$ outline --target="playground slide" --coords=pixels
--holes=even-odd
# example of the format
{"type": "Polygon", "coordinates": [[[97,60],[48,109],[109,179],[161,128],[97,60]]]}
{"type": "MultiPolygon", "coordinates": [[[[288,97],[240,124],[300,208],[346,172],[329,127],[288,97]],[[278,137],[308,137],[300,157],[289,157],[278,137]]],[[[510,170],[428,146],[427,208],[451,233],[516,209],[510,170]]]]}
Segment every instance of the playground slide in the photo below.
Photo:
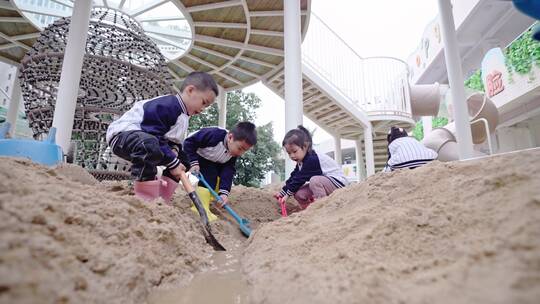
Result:
{"type": "MultiPolygon", "coordinates": [[[[474,144],[479,144],[484,142],[487,138],[487,133],[493,133],[499,122],[499,116],[498,111],[494,103],[483,93],[474,93],[467,98],[467,102],[471,125],[472,138],[474,144]],[[487,127],[490,132],[485,132],[487,127]]],[[[455,123],[453,122],[443,127],[434,129],[428,134],[424,138],[422,142],[425,146],[439,153],[438,159],[441,161],[449,161],[459,159],[456,139],[455,134],[456,134],[455,123]]],[[[440,101],[439,84],[430,85],[416,85],[410,87],[412,113],[416,116],[435,116],[438,114],[440,101]]],[[[482,155],[483,153],[475,151],[478,156],[482,155]]]]}

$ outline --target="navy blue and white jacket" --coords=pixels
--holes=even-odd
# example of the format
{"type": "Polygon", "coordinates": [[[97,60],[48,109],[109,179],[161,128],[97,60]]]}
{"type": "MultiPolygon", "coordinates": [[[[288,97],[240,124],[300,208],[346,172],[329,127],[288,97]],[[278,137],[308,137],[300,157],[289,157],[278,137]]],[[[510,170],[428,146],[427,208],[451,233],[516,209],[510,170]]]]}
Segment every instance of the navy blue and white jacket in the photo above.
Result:
{"type": "Polygon", "coordinates": [[[217,180],[218,174],[220,179],[219,192],[220,195],[229,195],[236,170],[235,165],[237,158],[232,156],[227,148],[227,137],[228,131],[224,129],[216,127],[206,127],[196,132],[185,139],[183,149],[189,159],[191,166],[200,165],[199,162],[206,160],[212,163],[219,164],[221,170],[211,170],[211,172],[205,172],[205,167],[201,165],[201,172],[207,180],[212,181],[217,180]]]}
{"type": "Polygon", "coordinates": [[[175,168],[180,164],[180,160],[176,156],[171,149],[170,145],[171,143],[180,145],[188,127],[189,119],[187,108],[179,95],[164,95],[150,99],[136,102],[131,109],[124,113],[120,118],[109,125],[106,136],[107,142],[112,149],[118,137],[114,137],[121,132],[139,130],[155,136],[159,140],[160,148],[164,155],[164,162],[169,169],[175,168]]]}
{"type": "Polygon", "coordinates": [[[302,162],[297,164],[286,183],[280,192],[281,196],[289,195],[290,196],[294,195],[300,188],[314,176],[326,176],[338,189],[346,186],[348,182],[341,168],[334,159],[325,154],[318,154],[312,150],[306,154],[302,162]]]}
{"type": "Polygon", "coordinates": [[[437,158],[438,157],[438,153],[426,147],[414,138],[410,137],[401,137],[392,141],[388,147],[390,155],[387,165],[383,171],[387,172],[395,170],[395,169],[408,168],[412,169],[425,164],[437,158]]]}

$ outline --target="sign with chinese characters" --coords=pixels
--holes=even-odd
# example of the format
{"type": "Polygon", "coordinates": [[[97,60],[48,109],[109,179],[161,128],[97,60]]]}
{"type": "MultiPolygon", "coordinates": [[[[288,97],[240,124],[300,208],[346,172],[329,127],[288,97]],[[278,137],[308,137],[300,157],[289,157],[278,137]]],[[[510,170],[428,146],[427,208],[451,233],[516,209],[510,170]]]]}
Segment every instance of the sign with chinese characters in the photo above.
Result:
{"type": "Polygon", "coordinates": [[[534,64],[529,74],[520,74],[515,72],[509,73],[505,61],[505,57],[501,48],[493,48],[486,53],[481,63],[482,80],[487,94],[499,109],[501,113],[516,107],[520,102],[525,102],[522,97],[529,95],[530,92],[540,89],[540,69],[534,64]]]}
{"type": "Polygon", "coordinates": [[[502,74],[499,70],[495,70],[486,76],[486,90],[487,88],[488,97],[492,97],[498,94],[504,90],[504,87],[502,78],[502,74]]]}

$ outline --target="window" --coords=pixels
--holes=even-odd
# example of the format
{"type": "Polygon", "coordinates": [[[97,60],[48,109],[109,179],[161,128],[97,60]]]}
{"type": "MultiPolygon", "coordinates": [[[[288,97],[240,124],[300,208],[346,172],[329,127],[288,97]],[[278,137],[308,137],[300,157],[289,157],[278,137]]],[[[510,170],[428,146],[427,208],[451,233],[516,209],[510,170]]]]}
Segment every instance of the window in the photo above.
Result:
{"type": "Polygon", "coordinates": [[[5,91],[7,94],[9,91],[9,86],[6,86],[5,91]]]}
{"type": "Polygon", "coordinates": [[[8,80],[12,80],[11,79],[12,74],[10,74],[12,73],[8,74],[8,80]]]}

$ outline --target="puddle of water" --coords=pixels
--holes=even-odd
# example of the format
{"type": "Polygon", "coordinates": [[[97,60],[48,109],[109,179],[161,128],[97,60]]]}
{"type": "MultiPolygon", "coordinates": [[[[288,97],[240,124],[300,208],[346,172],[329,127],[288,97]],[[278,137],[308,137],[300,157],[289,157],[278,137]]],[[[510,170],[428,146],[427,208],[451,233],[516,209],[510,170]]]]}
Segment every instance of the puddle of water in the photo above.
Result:
{"type": "Polygon", "coordinates": [[[157,291],[150,295],[148,299],[148,303],[153,304],[178,304],[182,303],[199,304],[215,303],[224,304],[243,304],[247,303],[247,283],[242,278],[239,261],[240,253],[238,244],[234,249],[223,252],[215,252],[212,257],[213,266],[210,270],[203,273],[196,274],[189,285],[175,289],[163,291],[157,291]]]}

